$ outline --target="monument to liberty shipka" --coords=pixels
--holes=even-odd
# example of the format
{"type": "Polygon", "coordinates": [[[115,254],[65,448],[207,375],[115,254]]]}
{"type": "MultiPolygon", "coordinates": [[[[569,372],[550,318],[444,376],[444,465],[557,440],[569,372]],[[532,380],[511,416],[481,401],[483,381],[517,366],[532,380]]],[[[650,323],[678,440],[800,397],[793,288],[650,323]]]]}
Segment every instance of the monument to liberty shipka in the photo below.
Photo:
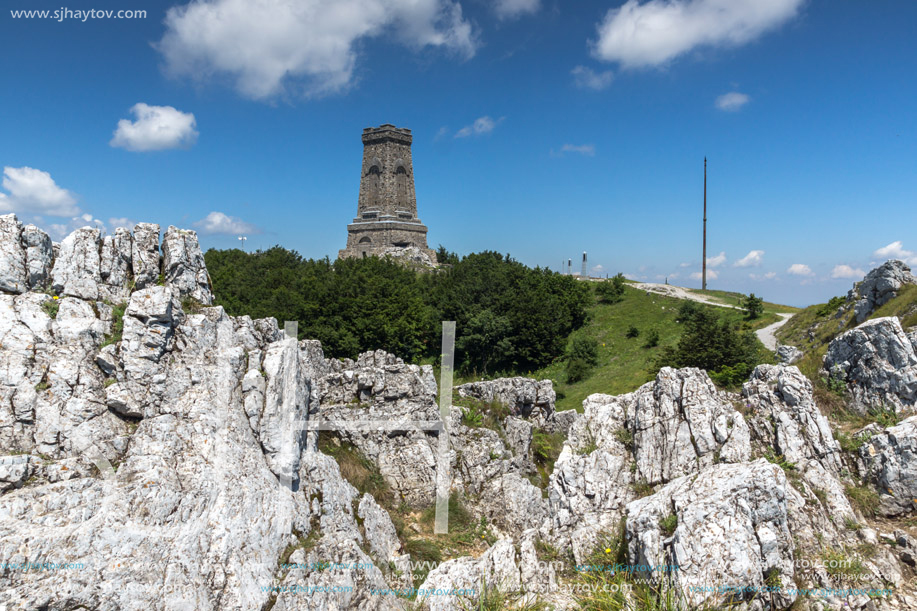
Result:
{"type": "Polygon", "coordinates": [[[391,253],[394,249],[415,247],[435,262],[435,253],[427,247],[427,227],[418,219],[411,151],[412,137],[410,129],[398,128],[390,124],[384,124],[379,127],[363,129],[362,138],[364,148],[357,216],[349,226],[346,248],[339,251],[339,258],[362,257],[391,253]]]}

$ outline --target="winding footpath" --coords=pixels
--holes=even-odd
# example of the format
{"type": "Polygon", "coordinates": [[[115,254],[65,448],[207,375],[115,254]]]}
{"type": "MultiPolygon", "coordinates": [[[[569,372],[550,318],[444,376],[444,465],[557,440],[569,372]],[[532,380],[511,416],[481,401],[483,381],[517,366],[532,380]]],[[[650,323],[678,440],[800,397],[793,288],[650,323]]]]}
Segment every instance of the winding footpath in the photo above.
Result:
{"type": "MultiPolygon", "coordinates": [[[[647,283],[631,284],[633,288],[671,297],[690,300],[709,305],[733,309],[743,309],[738,307],[712,300],[705,296],[694,293],[687,289],[667,284],[647,283]]],[[[776,351],[778,342],[775,335],[777,330],[783,326],[794,315],[790,313],[778,313],[780,320],[766,327],[755,331],[757,337],[768,350],[776,351]]]]}

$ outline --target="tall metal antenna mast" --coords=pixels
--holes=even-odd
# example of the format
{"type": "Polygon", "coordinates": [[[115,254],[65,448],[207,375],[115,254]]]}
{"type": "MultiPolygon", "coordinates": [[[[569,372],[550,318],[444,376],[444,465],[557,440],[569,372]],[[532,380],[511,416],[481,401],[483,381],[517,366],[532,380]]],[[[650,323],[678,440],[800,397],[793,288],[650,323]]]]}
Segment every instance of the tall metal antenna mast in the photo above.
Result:
{"type": "Polygon", "coordinates": [[[707,160],[705,156],[704,161],[704,200],[703,223],[703,247],[702,270],[702,290],[706,290],[707,286],[706,277],[706,244],[707,240],[706,235],[707,209],[707,160]]]}

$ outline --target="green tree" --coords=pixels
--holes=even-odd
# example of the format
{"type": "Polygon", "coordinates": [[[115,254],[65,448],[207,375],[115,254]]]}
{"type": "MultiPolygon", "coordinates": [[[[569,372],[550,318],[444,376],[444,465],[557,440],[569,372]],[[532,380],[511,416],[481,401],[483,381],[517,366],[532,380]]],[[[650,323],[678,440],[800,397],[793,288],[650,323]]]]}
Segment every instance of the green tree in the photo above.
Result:
{"type": "Polygon", "coordinates": [[[758,318],[764,313],[764,303],[762,298],[756,297],[754,293],[751,293],[742,303],[743,308],[746,310],[748,319],[754,319],[758,318]]]}
{"type": "Polygon", "coordinates": [[[623,274],[619,273],[610,279],[597,284],[596,291],[601,301],[608,303],[617,303],[623,299],[625,288],[625,279],[623,274]]]}

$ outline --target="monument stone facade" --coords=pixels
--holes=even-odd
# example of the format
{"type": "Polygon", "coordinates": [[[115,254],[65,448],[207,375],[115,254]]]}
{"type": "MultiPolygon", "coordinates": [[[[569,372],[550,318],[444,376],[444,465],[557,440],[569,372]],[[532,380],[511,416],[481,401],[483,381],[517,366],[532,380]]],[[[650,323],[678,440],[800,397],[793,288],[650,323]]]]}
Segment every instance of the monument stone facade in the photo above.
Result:
{"type": "Polygon", "coordinates": [[[376,128],[363,129],[362,139],[364,147],[357,216],[348,226],[348,236],[346,248],[339,251],[339,258],[360,257],[389,254],[395,249],[417,249],[432,261],[436,260],[435,254],[427,245],[427,228],[417,216],[417,208],[411,151],[412,137],[410,129],[398,128],[390,124],[384,124],[376,128]]]}

